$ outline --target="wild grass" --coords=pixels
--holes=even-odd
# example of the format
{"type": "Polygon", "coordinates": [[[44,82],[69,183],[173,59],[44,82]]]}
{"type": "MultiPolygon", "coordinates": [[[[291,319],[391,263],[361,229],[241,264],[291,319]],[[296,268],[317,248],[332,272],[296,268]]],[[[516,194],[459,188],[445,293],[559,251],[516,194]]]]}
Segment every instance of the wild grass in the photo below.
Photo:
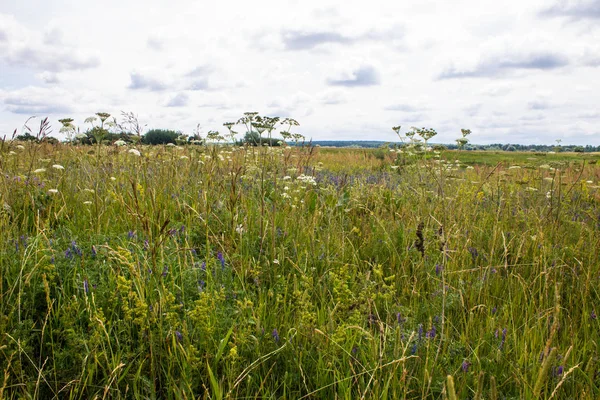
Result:
{"type": "Polygon", "coordinates": [[[486,398],[598,398],[599,285],[600,167],[578,158],[527,155],[488,164],[486,154],[478,159],[466,152],[450,152],[413,161],[402,153],[328,149],[213,146],[137,147],[141,157],[125,148],[6,143],[0,155],[0,398],[182,398],[391,398],[486,398]]]}

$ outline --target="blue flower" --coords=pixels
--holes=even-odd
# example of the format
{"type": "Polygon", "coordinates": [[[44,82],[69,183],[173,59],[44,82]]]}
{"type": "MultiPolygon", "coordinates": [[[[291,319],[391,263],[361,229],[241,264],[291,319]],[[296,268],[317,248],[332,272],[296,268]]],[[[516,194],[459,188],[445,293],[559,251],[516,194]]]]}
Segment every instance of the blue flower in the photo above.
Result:
{"type": "Polygon", "coordinates": [[[224,268],[225,266],[225,259],[222,253],[220,252],[217,253],[217,258],[220,262],[221,263],[221,267],[224,268]]]}
{"type": "Polygon", "coordinates": [[[272,333],[272,336],[275,341],[275,342],[279,342],[280,339],[277,329],[274,329],[272,333]]]}

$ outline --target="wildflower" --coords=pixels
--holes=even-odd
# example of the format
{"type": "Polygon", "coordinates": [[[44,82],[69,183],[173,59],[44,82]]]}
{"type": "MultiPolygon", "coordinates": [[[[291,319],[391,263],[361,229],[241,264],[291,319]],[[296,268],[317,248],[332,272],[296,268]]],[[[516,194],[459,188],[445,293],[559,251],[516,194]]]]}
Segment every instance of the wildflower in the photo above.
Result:
{"type": "Polygon", "coordinates": [[[590,313],[590,318],[593,320],[597,319],[597,314],[596,316],[595,310],[592,310],[591,315],[590,313]]]}
{"type": "Polygon", "coordinates": [[[421,323],[418,328],[418,339],[419,341],[422,339],[423,331],[423,327],[421,323]]]}
{"type": "Polygon", "coordinates": [[[555,375],[558,376],[562,375],[564,371],[564,367],[561,365],[557,367],[555,371],[555,375]]]}
{"type": "Polygon", "coordinates": [[[440,275],[440,274],[443,269],[443,268],[440,264],[436,264],[435,269],[435,271],[436,275],[440,275]]]}
{"type": "Polygon", "coordinates": [[[48,192],[48,194],[57,194],[60,192],[56,189],[49,189],[48,192]]]}
{"type": "Polygon", "coordinates": [[[125,146],[126,144],[127,143],[123,140],[118,140],[114,142],[114,145],[118,147],[125,146]]]}
{"type": "Polygon", "coordinates": [[[26,148],[22,145],[17,145],[16,148],[20,150],[24,150],[26,148]]]}
{"type": "Polygon", "coordinates": [[[272,333],[272,336],[275,341],[275,342],[279,342],[280,339],[277,329],[274,329],[272,333]]]}
{"type": "Polygon", "coordinates": [[[135,232],[134,232],[130,230],[127,235],[129,239],[133,239],[135,236],[135,232]]]}
{"type": "Polygon", "coordinates": [[[501,351],[503,347],[505,342],[507,333],[507,329],[505,327],[502,331],[501,343],[500,343],[499,348],[501,351]]]}
{"type": "Polygon", "coordinates": [[[221,267],[224,268],[225,266],[225,259],[222,253],[220,252],[217,253],[217,258],[220,262],[221,263],[221,267]]]}
{"type": "Polygon", "coordinates": [[[471,364],[472,363],[470,363],[466,360],[462,362],[461,368],[465,374],[466,373],[468,372],[468,369],[471,364]]]}
{"type": "Polygon", "coordinates": [[[426,334],[426,338],[431,338],[431,339],[435,338],[436,334],[436,330],[435,326],[432,326],[431,330],[429,330],[426,334]]]}
{"type": "Polygon", "coordinates": [[[87,278],[86,280],[85,278],[83,282],[84,292],[87,294],[89,291],[89,286],[87,278]]]}
{"type": "Polygon", "coordinates": [[[112,181],[116,181],[116,178],[114,177],[110,177],[111,182],[112,181]]]}
{"type": "Polygon", "coordinates": [[[538,189],[533,187],[527,187],[526,186],[525,191],[531,192],[535,192],[539,190],[538,189]]]}
{"type": "Polygon", "coordinates": [[[242,224],[239,224],[235,229],[238,234],[241,235],[243,234],[244,230],[244,228],[242,224]]]}
{"type": "Polygon", "coordinates": [[[141,154],[139,150],[135,149],[131,149],[127,152],[136,156],[141,156],[141,154]]]}
{"type": "Polygon", "coordinates": [[[64,166],[58,164],[54,164],[53,166],[52,164],[52,168],[59,170],[64,170],[64,166]]]}
{"type": "Polygon", "coordinates": [[[32,172],[36,174],[43,173],[47,170],[44,168],[40,168],[35,170],[32,172]]]}
{"type": "Polygon", "coordinates": [[[279,265],[280,263],[278,259],[274,259],[273,262],[273,264],[275,264],[279,265]]]}
{"type": "Polygon", "coordinates": [[[396,318],[399,325],[403,324],[405,321],[404,317],[403,319],[400,312],[397,312],[396,314],[396,318]]]}
{"type": "Polygon", "coordinates": [[[178,341],[181,342],[183,341],[183,336],[181,332],[177,331],[175,331],[175,335],[178,341]]]}
{"type": "Polygon", "coordinates": [[[165,264],[163,271],[161,275],[162,277],[166,277],[168,273],[168,268],[165,264]]]}
{"type": "Polygon", "coordinates": [[[411,355],[415,355],[417,351],[417,347],[418,347],[416,342],[415,342],[412,347],[411,350],[411,355]]]}
{"type": "Polygon", "coordinates": [[[511,166],[507,169],[511,170],[509,169],[521,169],[521,167],[516,165],[512,166],[511,166]]]}
{"type": "Polygon", "coordinates": [[[83,204],[86,205],[91,205],[92,203],[92,201],[84,201],[83,204]]]}

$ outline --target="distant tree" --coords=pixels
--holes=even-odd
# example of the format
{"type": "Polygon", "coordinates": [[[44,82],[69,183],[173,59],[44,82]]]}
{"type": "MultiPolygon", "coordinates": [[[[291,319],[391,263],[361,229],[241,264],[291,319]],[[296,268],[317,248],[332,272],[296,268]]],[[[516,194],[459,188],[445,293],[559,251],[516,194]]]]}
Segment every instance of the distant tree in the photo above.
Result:
{"type": "Polygon", "coordinates": [[[156,129],[150,129],[142,138],[142,143],[147,144],[151,144],[155,145],[160,144],[176,143],[176,139],[180,136],[180,132],[172,131],[174,130],[156,129]]]}
{"type": "Polygon", "coordinates": [[[29,133],[30,132],[24,132],[26,133],[16,136],[16,138],[15,139],[19,141],[27,141],[38,142],[37,138],[29,133]]]}

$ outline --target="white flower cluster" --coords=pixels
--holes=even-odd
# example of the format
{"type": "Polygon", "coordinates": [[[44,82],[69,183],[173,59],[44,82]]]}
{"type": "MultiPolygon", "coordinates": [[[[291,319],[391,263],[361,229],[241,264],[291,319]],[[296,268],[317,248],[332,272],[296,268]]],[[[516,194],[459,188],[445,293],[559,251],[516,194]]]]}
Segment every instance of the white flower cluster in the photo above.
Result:
{"type": "Polygon", "coordinates": [[[314,178],[314,177],[301,174],[301,175],[297,177],[297,180],[306,184],[310,184],[311,185],[316,186],[317,184],[314,178]]]}

